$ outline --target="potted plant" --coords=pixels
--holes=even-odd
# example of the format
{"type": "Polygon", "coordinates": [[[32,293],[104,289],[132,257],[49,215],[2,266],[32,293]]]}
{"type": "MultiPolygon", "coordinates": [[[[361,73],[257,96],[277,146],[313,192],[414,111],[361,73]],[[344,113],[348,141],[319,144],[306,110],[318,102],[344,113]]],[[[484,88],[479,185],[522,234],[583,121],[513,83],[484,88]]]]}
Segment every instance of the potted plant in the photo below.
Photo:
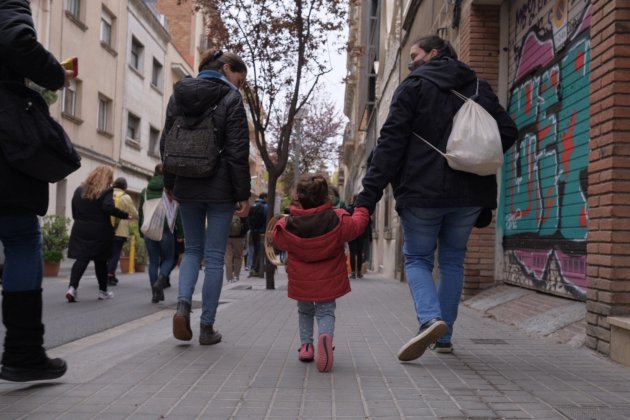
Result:
{"type": "Polygon", "coordinates": [[[68,232],[71,221],[70,219],[60,215],[48,215],[43,217],[41,229],[42,233],[43,243],[44,277],[57,277],[59,272],[60,262],[63,258],[63,251],[67,248],[69,241],[69,234],[68,232]]]}

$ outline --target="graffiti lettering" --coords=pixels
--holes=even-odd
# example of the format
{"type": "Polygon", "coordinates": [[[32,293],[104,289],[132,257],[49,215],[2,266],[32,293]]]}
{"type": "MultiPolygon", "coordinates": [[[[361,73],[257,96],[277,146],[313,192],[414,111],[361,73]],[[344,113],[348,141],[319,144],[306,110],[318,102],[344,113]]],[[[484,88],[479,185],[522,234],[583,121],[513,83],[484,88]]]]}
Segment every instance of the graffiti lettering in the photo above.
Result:
{"type": "MultiPolygon", "coordinates": [[[[557,56],[550,33],[547,39],[541,39],[537,27],[524,36],[508,109],[518,126],[520,135],[516,145],[507,154],[504,169],[504,193],[501,199],[507,274],[510,281],[583,299],[586,283],[587,193],[587,182],[589,142],[590,38],[585,30],[590,24],[590,8],[583,13],[581,25],[576,25],[572,36],[567,36],[566,46],[557,56]]],[[[529,1],[519,9],[528,12],[525,6],[545,4],[529,1]]]]}

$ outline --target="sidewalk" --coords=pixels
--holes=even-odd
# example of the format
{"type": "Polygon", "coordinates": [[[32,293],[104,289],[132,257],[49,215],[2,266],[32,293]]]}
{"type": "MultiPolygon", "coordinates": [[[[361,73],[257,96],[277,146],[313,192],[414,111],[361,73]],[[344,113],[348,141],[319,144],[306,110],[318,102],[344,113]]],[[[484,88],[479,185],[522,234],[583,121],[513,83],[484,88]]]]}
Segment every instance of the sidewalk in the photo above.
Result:
{"type": "Polygon", "coordinates": [[[320,374],[314,365],[297,361],[298,336],[296,303],[286,297],[286,276],[280,268],[274,291],[264,290],[265,279],[247,279],[225,286],[216,325],[225,340],[216,346],[201,346],[197,343],[199,308],[193,312],[193,341],[184,344],[171,337],[172,308],[51,350],[52,355],[66,357],[71,369],[61,380],[36,384],[0,383],[0,419],[306,419],[491,419],[512,418],[543,419],[630,419],[630,370],[584,349],[529,335],[518,327],[493,320],[481,311],[462,305],[454,338],[455,354],[441,356],[430,351],[414,362],[402,364],[395,357],[398,348],[418,331],[407,284],[370,274],[352,283],[353,292],[338,301],[334,371],[320,374]]]}

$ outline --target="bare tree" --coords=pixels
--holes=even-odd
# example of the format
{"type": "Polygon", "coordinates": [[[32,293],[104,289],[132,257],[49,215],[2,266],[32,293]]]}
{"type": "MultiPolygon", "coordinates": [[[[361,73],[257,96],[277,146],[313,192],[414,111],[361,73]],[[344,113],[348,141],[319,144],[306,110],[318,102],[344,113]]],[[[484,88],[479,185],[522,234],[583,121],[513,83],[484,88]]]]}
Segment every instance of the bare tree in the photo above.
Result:
{"type": "Polygon", "coordinates": [[[292,147],[291,159],[288,163],[285,171],[281,178],[284,194],[288,195],[294,186],[295,174],[295,161],[298,160],[298,174],[310,172],[325,172],[328,166],[338,164],[339,141],[344,123],[344,119],[336,109],[333,102],[321,97],[318,93],[308,104],[305,112],[301,113],[303,116],[297,120],[296,124],[300,129],[294,131],[291,141],[292,147]]]}
{"type": "MultiPolygon", "coordinates": [[[[248,82],[244,89],[245,97],[255,130],[256,143],[269,175],[268,201],[270,210],[274,208],[276,197],[276,184],[286,167],[289,155],[290,143],[296,115],[308,101],[324,74],[332,70],[325,53],[328,49],[330,34],[339,32],[346,25],[347,0],[194,0],[208,18],[210,39],[221,47],[240,54],[249,67],[248,82]],[[278,135],[268,138],[268,130],[273,119],[281,121],[278,135]]],[[[274,289],[274,267],[267,263],[266,276],[267,289],[274,289]]]]}

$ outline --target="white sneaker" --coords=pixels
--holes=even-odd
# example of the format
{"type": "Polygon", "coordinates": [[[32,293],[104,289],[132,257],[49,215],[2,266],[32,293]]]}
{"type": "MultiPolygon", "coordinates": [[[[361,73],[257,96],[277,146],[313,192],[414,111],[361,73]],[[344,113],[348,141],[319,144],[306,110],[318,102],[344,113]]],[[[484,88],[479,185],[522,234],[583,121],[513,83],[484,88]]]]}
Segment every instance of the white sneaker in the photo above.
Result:
{"type": "Polygon", "coordinates": [[[65,295],[65,296],[69,303],[77,302],[78,300],[78,292],[74,287],[70,286],[67,291],[65,295]]]}
{"type": "Polygon", "coordinates": [[[97,298],[99,299],[97,300],[107,300],[115,298],[113,292],[109,291],[103,291],[99,290],[97,298]]]}

